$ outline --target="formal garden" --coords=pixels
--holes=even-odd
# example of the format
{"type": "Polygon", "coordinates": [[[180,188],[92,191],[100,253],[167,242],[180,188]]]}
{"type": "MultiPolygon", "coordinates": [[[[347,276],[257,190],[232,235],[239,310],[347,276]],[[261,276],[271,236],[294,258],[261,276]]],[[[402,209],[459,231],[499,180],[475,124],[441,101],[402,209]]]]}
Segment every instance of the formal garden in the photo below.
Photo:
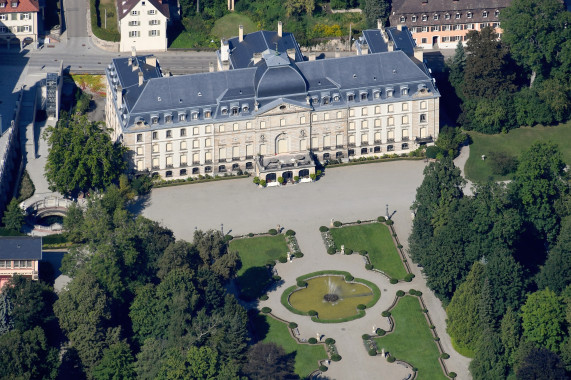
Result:
{"type": "MultiPolygon", "coordinates": [[[[374,339],[379,351],[383,350],[388,353],[390,361],[401,360],[411,364],[418,372],[417,379],[422,380],[426,379],[433,380],[447,378],[444,374],[439,362],[440,353],[437,346],[431,330],[434,326],[429,326],[418,298],[411,296],[406,296],[399,298],[396,306],[389,311],[382,313],[386,316],[392,316],[394,323],[393,331],[383,336],[374,339]]],[[[454,376],[453,372],[449,375],[454,376]]]]}

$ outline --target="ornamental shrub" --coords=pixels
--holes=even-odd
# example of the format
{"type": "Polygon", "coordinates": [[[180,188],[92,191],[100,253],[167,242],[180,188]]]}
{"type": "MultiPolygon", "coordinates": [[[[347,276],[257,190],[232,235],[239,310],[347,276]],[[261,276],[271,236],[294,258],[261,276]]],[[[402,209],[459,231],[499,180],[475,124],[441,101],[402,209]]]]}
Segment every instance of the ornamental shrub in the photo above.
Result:
{"type": "Polygon", "coordinates": [[[267,183],[266,184],[266,180],[260,180],[259,185],[263,186],[261,187],[266,187],[267,183]]]}
{"type": "Polygon", "coordinates": [[[298,324],[294,322],[290,322],[288,325],[290,329],[294,329],[298,327],[298,324]]]}
{"type": "Polygon", "coordinates": [[[321,231],[319,232],[325,232],[329,231],[329,228],[325,226],[320,226],[319,230],[321,231]]]}
{"type": "Polygon", "coordinates": [[[322,175],[322,171],[321,170],[317,170],[316,172],[316,176],[319,177],[322,175]]]}
{"type": "Polygon", "coordinates": [[[368,352],[370,356],[376,356],[377,354],[377,353],[376,349],[370,349],[368,352]]]}
{"type": "Polygon", "coordinates": [[[430,325],[429,328],[431,329],[435,329],[435,326],[434,325],[430,325]]]}
{"type": "Polygon", "coordinates": [[[300,177],[298,176],[294,176],[294,182],[299,182],[300,177]]]}
{"type": "Polygon", "coordinates": [[[325,343],[328,345],[335,344],[335,340],[332,338],[326,338],[325,343]]]}
{"type": "Polygon", "coordinates": [[[423,293],[420,291],[416,291],[416,296],[420,297],[420,295],[421,297],[423,293]]]}
{"type": "Polygon", "coordinates": [[[257,185],[261,184],[260,183],[260,178],[258,177],[254,177],[253,179],[253,183],[257,185]]]}
{"type": "Polygon", "coordinates": [[[389,317],[391,316],[391,312],[389,311],[383,311],[381,315],[383,316],[381,317],[389,317]]]}
{"type": "Polygon", "coordinates": [[[305,255],[301,252],[295,252],[294,255],[296,258],[301,258],[305,255]]]}
{"type": "Polygon", "coordinates": [[[280,263],[286,263],[287,261],[287,256],[285,255],[280,255],[278,259],[280,263]]]}
{"type": "Polygon", "coordinates": [[[320,365],[319,368],[320,371],[322,372],[326,372],[328,369],[328,367],[324,365],[320,365]]]}
{"type": "Polygon", "coordinates": [[[309,316],[317,316],[317,311],[313,310],[309,310],[308,313],[309,316]]]}
{"type": "Polygon", "coordinates": [[[449,372],[448,376],[451,378],[456,378],[457,376],[458,375],[454,372],[449,372]]]}
{"type": "Polygon", "coordinates": [[[341,227],[343,223],[339,221],[334,221],[334,227],[341,227]]]}
{"type": "Polygon", "coordinates": [[[284,178],[282,177],[278,177],[277,180],[279,184],[283,184],[284,182],[284,178]]]}
{"type": "Polygon", "coordinates": [[[271,229],[267,232],[271,235],[277,235],[278,231],[275,229],[271,229]]]}
{"type": "Polygon", "coordinates": [[[435,341],[437,342],[441,340],[440,339],[439,337],[435,337],[434,340],[435,341]]]}
{"type": "Polygon", "coordinates": [[[261,310],[263,314],[264,313],[267,314],[271,312],[272,311],[271,308],[267,307],[263,307],[261,310]]]}
{"type": "Polygon", "coordinates": [[[370,339],[370,335],[368,334],[363,334],[362,337],[363,340],[368,340],[370,339]]]}
{"type": "Polygon", "coordinates": [[[450,357],[450,355],[446,353],[442,353],[440,357],[443,359],[449,359],[450,357]]]}
{"type": "Polygon", "coordinates": [[[286,236],[295,236],[296,232],[290,229],[289,228],[286,232],[286,236]]]}
{"type": "Polygon", "coordinates": [[[396,284],[398,283],[398,279],[394,278],[391,278],[390,281],[391,284],[396,284]]]}
{"type": "Polygon", "coordinates": [[[225,235],[224,237],[224,241],[227,242],[231,241],[232,239],[233,241],[233,236],[231,235],[225,235]]]}
{"type": "Polygon", "coordinates": [[[277,275],[273,275],[272,278],[273,280],[277,282],[281,280],[281,276],[277,275]]]}
{"type": "Polygon", "coordinates": [[[336,252],[336,251],[335,247],[330,247],[327,249],[327,253],[331,255],[335,254],[336,252]]]}
{"type": "Polygon", "coordinates": [[[422,309],[423,313],[428,313],[428,309],[424,308],[426,309],[422,309]]]}
{"type": "Polygon", "coordinates": [[[410,289],[409,292],[409,294],[414,296],[414,294],[415,296],[417,291],[414,289],[410,289]]]}
{"type": "Polygon", "coordinates": [[[310,179],[313,181],[317,180],[316,179],[316,174],[312,173],[311,175],[310,173],[310,179]]]}
{"type": "Polygon", "coordinates": [[[358,310],[364,310],[366,309],[366,305],[362,304],[358,304],[357,307],[358,310]]]}
{"type": "Polygon", "coordinates": [[[261,296],[258,298],[262,301],[264,301],[268,299],[269,298],[267,294],[265,294],[261,296]]]}
{"type": "Polygon", "coordinates": [[[386,218],[383,216],[379,216],[377,219],[378,222],[385,222],[386,218]]]}
{"type": "Polygon", "coordinates": [[[405,275],[404,280],[407,282],[411,282],[412,280],[415,276],[415,275],[411,273],[407,273],[409,274],[405,275]]]}
{"type": "Polygon", "coordinates": [[[253,237],[254,235],[254,233],[250,233],[249,232],[248,237],[253,237]]]}
{"type": "Polygon", "coordinates": [[[394,224],[394,221],[389,219],[390,220],[386,220],[386,225],[390,226],[394,224]]]}
{"type": "Polygon", "coordinates": [[[360,255],[365,256],[369,253],[365,250],[363,250],[359,252],[360,255]]]}
{"type": "Polygon", "coordinates": [[[402,249],[403,248],[402,244],[398,244],[397,247],[397,248],[402,249]]]}
{"type": "Polygon", "coordinates": [[[336,362],[341,360],[343,358],[338,354],[334,354],[331,356],[331,360],[335,361],[336,362]]]}
{"type": "Polygon", "coordinates": [[[371,264],[366,264],[365,267],[367,270],[371,270],[373,269],[373,265],[371,264]]]}
{"type": "Polygon", "coordinates": [[[311,344],[315,344],[317,343],[317,339],[313,337],[312,337],[308,339],[308,343],[311,344]]]}
{"type": "Polygon", "coordinates": [[[396,296],[399,297],[403,297],[405,294],[405,292],[401,290],[399,290],[396,292],[396,296]]]}
{"type": "Polygon", "coordinates": [[[394,356],[390,356],[387,358],[387,362],[392,363],[396,361],[396,358],[394,356]]]}
{"type": "Polygon", "coordinates": [[[345,249],[345,254],[347,255],[351,255],[353,252],[353,250],[351,249],[345,249]]]}
{"type": "Polygon", "coordinates": [[[297,286],[303,288],[308,286],[307,282],[302,280],[298,280],[297,282],[297,286]]]}
{"type": "Polygon", "coordinates": [[[361,220],[357,220],[357,224],[361,224],[362,223],[361,220]]]}
{"type": "Polygon", "coordinates": [[[377,327],[376,331],[375,331],[378,336],[383,336],[387,333],[386,332],[384,329],[378,328],[377,327]]]}

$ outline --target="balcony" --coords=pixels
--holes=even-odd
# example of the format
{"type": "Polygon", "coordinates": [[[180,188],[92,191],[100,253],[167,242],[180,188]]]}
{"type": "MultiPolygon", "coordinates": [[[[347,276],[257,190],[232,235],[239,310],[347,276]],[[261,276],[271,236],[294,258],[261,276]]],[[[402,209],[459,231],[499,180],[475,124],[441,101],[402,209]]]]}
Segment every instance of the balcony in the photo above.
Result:
{"type": "Polygon", "coordinates": [[[416,137],[415,140],[416,143],[421,144],[429,143],[433,141],[433,137],[432,136],[428,136],[426,137],[416,137]]]}
{"type": "Polygon", "coordinates": [[[321,149],[324,150],[329,150],[332,148],[329,146],[325,146],[321,149]]]}
{"type": "Polygon", "coordinates": [[[173,168],[173,164],[167,164],[166,167],[168,169],[173,168]]]}
{"type": "Polygon", "coordinates": [[[382,144],[382,140],[378,139],[380,140],[374,140],[374,144],[382,144]]]}
{"type": "Polygon", "coordinates": [[[395,139],[393,138],[388,138],[387,141],[387,143],[394,143],[395,141],[395,139]]]}
{"type": "Polygon", "coordinates": [[[197,166],[201,164],[200,163],[199,161],[193,161],[192,164],[193,166],[197,166]]]}
{"type": "Polygon", "coordinates": [[[180,167],[187,167],[188,165],[188,163],[186,162],[181,162],[180,165],[180,167]]]}
{"type": "Polygon", "coordinates": [[[348,147],[354,147],[357,145],[354,143],[350,143],[349,142],[348,147]]]}
{"type": "Polygon", "coordinates": [[[251,155],[246,155],[245,159],[247,160],[252,159],[253,159],[253,156],[251,155]]]}
{"type": "Polygon", "coordinates": [[[409,137],[407,135],[406,137],[402,137],[402,141],[409,141],[409,137]]]}
{"type": "Polygon", "coordinates": [[[240,157],[232,157],[232,161],[240,161],[240,157]]]}
{"type": "Polygon", "coordinates": [[[336,145],[336,149],[342,149],[345,147],[342,145],[336,145]]]}
{"type": "Polygon", "coordinates": [[[205,160],[205,164],[212,164],[212,160],[205,160]]]}
{"type": "Polygon", "coordinates": [[[152,166],[152,169],[155,170],[159,170],[160,168],[160,166],[152,166]]]}

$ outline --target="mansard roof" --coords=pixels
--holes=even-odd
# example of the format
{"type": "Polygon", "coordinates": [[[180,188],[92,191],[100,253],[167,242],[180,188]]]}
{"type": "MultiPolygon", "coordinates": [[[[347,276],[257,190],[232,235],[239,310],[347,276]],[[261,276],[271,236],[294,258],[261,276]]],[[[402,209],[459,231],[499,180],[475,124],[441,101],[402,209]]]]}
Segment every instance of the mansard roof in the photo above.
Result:
{"type": "Polygon", "coordinates": [[[411,14],[425,14],[445,12],[450,12],[486,9],[501,9],[506,7],[510,4],[511,0],[428,0],[392,0],[392,15],[411,14]]]}

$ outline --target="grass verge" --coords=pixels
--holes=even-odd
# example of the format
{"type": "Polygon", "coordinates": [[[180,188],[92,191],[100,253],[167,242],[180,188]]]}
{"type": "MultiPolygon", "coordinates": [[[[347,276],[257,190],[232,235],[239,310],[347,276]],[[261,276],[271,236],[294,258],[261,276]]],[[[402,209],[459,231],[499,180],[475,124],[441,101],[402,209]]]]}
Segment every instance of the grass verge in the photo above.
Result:
{"type": "Polygon", "coordinates": [[[467,178],[474,182],[480,182],[490,179],[495,181],[512,179],[510,175],[506,176],[493,175],[489,160],[482,160],[480,156],[484,155],[488,156],[492,152],[504,152],[513,156],[519,157],[523,151],[527,150],[533,142],[538,140],[545,141],[551,140],[559,144],[559,148],[563,155],[565,161],[569,166],[571,163],[571,146],[564,142],[571,141],[571,121],[566,123],[555,126],[548,126],[522,127],[511,130],[507,133],[488,135],[475,132],[468,132],[473,142],[470,146],[470,155],[467,161],[464,169],[467,178]]]}
{"type": "Polygon", "coordinates": [[[418,374],[417,379],[422,380],[430,380],[447,379],[443,372],[439,362],[439,352],[422,310],[418,298],[411,296],[405,296],[400,298],[397,304],[391,311],[392,316],[395,322],[394,331],[380,338],[375,338],[379,351],[383,348],[398,360],[403,360],[418,368],[418,374]]]}
{"type": "Polygon", "coordinates": [[[239,25],[243,25],[244,29],[244,34],[251,33],[257,31],[258,29],[256,25],[248,16],[234,12],[226,15],[216,21],[211,31],[211,34],[219,38],[228,38],[238,36],[239,29],[239,25]]]}
{"type": "Polygon", "coordinates": [[[403,279],[407,273],[400,256],[395,246],[389,229],[385,224],[379,223],[368,224],[329,229],[338,251],[343,244],[346,250],[351,249],[356,252],[367,251],[371,263],[373,267],[382,271],[392,278],[403,279]]]}
{"type": "Polygon", "coordinates": [[[120,40],[120,34],[117,29],[117,22],[115,4],[113,0],[90,0],[90,12],[92,31],[95,36],[103,40],[117,42],[120,40]],[[107,9],[107,28],[105,28],[105,9],[107,9]]]}
{"type": "Polygon", "coordinates": [[[264,331],[266,336],[261,340],[266,343],[271,342],[283,347],[287,354],[292,354],[295,358],[295,365],[294,370],[302,379],[307,377],[313,371],[318,368],[318,361],[327,359],[327,355],[323,345],[298,344],[290,335],[287,325],[280,321],[266,315],[260,314],[253,320],[254,328],[257,332],[264,331]]]}

